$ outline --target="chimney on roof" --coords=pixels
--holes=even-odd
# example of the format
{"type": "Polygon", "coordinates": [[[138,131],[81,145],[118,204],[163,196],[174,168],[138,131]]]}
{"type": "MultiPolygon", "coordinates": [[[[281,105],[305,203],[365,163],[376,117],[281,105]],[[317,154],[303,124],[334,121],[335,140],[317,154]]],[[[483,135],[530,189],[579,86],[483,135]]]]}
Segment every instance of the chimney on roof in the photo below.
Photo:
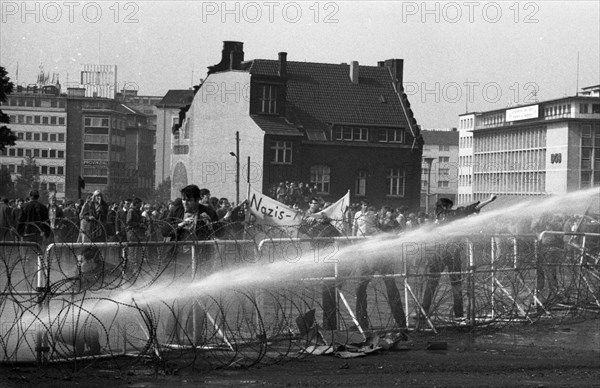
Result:
{"type": "Polygon", "coordinates": [[[208,74],[211,74],[217,72],[235,69],[239,69],[241,63],[244,59],[243,42],[229,41],[224,41],[223,44],[222,56],[221,60],[218,64],[208,67],[208,74]],[[231,52],[235,52],[234,56],[231,52]]]}
{"type": "Polygon", "coordinates": [[[385,67],[385,61],[378,61],[377,63],[377,67],[385,67]]]}
{"type": "Polygon", "coordinates": [[[350,64],[350,78],[352,83],[354,84],[358,84],[359,82],[359,65],[358,61],[352,61],[350,64]]]}
{"type": "Polygon", "coordinates": [[[285,52],[279,52],[278,55],[279,63],[279,67],[278,72],[280,77],[284,77],[283,78],[287,76],[287,53],[285,52]]]}
{"type": "Polygon", "coordinates": [[[394,83],[397,85],[398,90],[403,90],[403,59],[389,59],[385,61],[385,65],[389,70],[394,83]]]}

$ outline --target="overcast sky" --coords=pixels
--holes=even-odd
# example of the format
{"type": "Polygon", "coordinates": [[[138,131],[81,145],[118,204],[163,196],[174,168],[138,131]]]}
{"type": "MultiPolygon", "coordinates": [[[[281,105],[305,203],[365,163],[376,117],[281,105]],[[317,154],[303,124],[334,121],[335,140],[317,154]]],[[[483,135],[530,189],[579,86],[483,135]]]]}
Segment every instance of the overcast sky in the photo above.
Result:
{"type": "Polygon", "coordinates": [[[345,63],[355,60],[362,65],[376,65],[377,61],[393,58],[404,58],[404,83],[418,122],[426,128],[457,127],[458,115],[468,111],[487,110],[572,95],[577,91],[577,59],[579,54],[579,87],[600,84],[600,1],[479,2],[475,1],[442,2],[380,1],[288,2],[268,1],[246,2],[137,1],[57,2],[26,2],[1,0],[0,64],[6,67],[12,80],[16,81],[17,63],[19,84],[34,83],[41,63],[46,72],[59,72],[61,82],[78,80],[81,64],[113,64],[118,66],[118,84],[138,85],[139,94],[163,96],[169,89],[188,88],[206,75],[206,67],[219,62],[224,39],[244,42],[245,59],[276,59],[279,51],[287,52],[289,61],[345,63]]]}

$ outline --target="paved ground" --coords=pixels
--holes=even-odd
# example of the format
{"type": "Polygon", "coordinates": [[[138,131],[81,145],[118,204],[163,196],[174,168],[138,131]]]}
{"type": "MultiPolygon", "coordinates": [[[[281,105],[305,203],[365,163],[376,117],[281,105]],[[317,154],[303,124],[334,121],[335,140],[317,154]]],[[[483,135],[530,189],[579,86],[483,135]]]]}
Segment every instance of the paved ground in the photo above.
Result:
{"type": "Polygon", "coordinates": [[[109,361],[100,362],[75,371],[73,365],[46,367],[0,365],[0,387],[112,387],[116,386],[139,387],[184,387],[205,386],[209,387],[240,386],[375,387],[400,386],[485,387],[519,386],[528,387],[600,387],[600,352],[598,341],[600,330],[600,320],[588,320],[582,322],[541,325],[511,329],[505,328],[499,333],[481,334],[475,337],[467,333],[447,333],[441,336],[412,335],[407,351],[383,351],[360,358],[343,359],[332,356],[308,356],[272,365],[243,369],[202,370],[198,367],[178,369],[177,362],[156,372],[150,363],[141,363],[116,370],[116,363],[109,361]],[[428,342],[447,343],[447,350],[427,350],[428,342]]]}

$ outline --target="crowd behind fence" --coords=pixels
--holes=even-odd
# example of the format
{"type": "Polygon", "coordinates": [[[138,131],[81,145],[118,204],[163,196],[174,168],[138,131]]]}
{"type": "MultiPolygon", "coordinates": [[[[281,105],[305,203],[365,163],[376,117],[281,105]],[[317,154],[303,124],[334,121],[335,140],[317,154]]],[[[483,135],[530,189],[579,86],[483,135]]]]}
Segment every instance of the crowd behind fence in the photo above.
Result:
{"type": "Polygon", "coordinates": [[[355,340],[352,334],[425,331],[437,332],[452,327],[498,326],[559,316],[565,311],[576,314],[600,312],[599,233],[550,231],[530,235],[494,234],[464,235],[459,238],[432,240],[403,239],[401,235],[362,237],[311,238],[283,229],[244,226],[242,240],[232,234],[223,239],[184,241],[142,241],[30,242],[9,231],[14,238],[1,240],[1,315],[0,344],[3,362],[77,360],[128,355],[166,360],[187,357],[191,366],[202,360],[214,366],[241,365],[276,362],[298,356],[321,336],[326,343],[355,340]],[[459,252],[459,262],[434,271],[430,261],[442,257],[447,251],[459,252]],[[365,264],[386,270],[365,270],[365,264]],[[464,315],[456,316],[464,304],[464,315]]]}

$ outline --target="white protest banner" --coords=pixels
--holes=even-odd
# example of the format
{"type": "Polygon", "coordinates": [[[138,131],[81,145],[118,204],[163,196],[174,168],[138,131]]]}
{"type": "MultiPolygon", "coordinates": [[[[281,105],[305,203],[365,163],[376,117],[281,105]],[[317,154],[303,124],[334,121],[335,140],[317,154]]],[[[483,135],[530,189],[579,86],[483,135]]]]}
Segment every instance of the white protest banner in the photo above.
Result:
{"type": "Polygon", "coordinates": [[[300,224],[303,216],[301,212],[293,209],[277,201],[250,188],[248,201],[250,213],[256,218],[256,223],[261,225],[278,226],[296,226],[300,224]]]}
{"type": "Polygon", "coordinates": [[[344,232],[344,223],[347,209],[350,204],[350,190],[344,196],[334,203],[328,207],[320,211],[318,214],[324,214],[331,220],[331,224],[335,226],[340,232],[344,232]]]}

